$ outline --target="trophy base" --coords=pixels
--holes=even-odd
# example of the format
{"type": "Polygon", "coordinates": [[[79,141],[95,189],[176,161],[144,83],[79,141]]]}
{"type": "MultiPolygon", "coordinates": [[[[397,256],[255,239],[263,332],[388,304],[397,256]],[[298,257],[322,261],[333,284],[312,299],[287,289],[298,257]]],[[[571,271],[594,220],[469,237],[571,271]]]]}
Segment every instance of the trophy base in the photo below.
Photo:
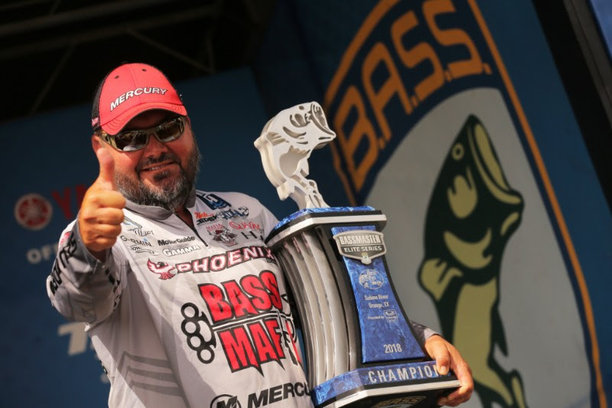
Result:
{"type": "Polygon", "coordinates": [[[313,399],[316,408],[338,408],[342,407],[359,408],[417,408],[436,407],[438,398],[443,395],[448,393],[460,386],[459,382],[453,374],[441,375],[435,370],[435,362],[431,361],[408,363],[360,368],[335,377],[313,388],[313,399]]]}

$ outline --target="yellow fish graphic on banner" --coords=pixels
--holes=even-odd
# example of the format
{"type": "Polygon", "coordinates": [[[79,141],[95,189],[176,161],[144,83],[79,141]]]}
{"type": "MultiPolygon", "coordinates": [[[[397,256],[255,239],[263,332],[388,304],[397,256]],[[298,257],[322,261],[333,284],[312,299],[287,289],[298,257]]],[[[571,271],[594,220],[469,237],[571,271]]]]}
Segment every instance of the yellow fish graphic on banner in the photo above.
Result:
{"type": "Polygon", "coordinates": [[[438,177],[428,206],[425,229],[425,257],[419,269],[419,282],[435,303],[444,336],[457,346],[471,366],[477,391],[484,407],[491,407],[494,402],[504,407],[526,407],[521,376],[517,370],[506,372],[493,356],[494,348],[498,347],[504,354],[508,353],[502,320],[498,309],[501,261],[506,244],[519,225],[524,204],[521,194],[510,187],[485,128],[478,118],[470,115],[451,146],[438,177]]]}

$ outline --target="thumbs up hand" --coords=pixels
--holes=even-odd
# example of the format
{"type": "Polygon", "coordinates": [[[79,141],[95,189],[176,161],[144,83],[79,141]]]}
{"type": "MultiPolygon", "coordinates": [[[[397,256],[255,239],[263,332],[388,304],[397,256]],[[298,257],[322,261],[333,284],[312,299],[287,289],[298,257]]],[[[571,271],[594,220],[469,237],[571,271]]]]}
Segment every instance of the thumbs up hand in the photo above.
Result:
{"type": "Polygon", "coordinates": [[[99,176],[86,192],[83,199],[78,217],[78,223],[82,240],[90,252],[104,262],[105,250],[112,247],[121,231],[121,223],[124,217],[123,210],[126,200],[116,188],[114,181],[114,159],[106,147],[99,145],[96,149],[96,155],[98,159],[100,168],[99,176]]]}

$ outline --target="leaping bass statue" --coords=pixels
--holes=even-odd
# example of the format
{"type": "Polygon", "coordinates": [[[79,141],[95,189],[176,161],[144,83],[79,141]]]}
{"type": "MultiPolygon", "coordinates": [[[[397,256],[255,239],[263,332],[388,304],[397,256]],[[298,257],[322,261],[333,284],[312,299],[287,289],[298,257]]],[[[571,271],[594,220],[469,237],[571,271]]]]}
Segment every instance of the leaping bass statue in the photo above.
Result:
{"type": "Polygon", "coordinates": [[[335,138],[336,134],[328,126],[322,107],[316,101],[308,104],[301,104],[289,109],[284,110],[268,121],[259,137],[255,142],[255,146],[260,152],[265,173],[270,181],[274,185],[281,200],[291,197],[297,203],[299,208],[318,208],[329,207],[323,200],[314,181],[305,178],[309,173],[308,159],[313,150],[321,148],[335,138]]]}

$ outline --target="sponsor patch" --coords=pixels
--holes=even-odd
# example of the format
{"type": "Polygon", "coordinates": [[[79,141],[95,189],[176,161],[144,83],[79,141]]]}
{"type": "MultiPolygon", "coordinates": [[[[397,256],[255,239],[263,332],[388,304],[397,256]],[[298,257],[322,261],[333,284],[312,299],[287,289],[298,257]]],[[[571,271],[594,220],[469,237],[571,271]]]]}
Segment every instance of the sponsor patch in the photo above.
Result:
{"type": "Polygon", "coordinates": [[[386,249],[383,238],[383,234],[379,232],[367,230],[351,230],[334,235],[333,237],[336,242],[339,253],[343,256],[359,260],[366,265],[370,264],[374,258],[384,255],[386,253],[386,249]]]}

